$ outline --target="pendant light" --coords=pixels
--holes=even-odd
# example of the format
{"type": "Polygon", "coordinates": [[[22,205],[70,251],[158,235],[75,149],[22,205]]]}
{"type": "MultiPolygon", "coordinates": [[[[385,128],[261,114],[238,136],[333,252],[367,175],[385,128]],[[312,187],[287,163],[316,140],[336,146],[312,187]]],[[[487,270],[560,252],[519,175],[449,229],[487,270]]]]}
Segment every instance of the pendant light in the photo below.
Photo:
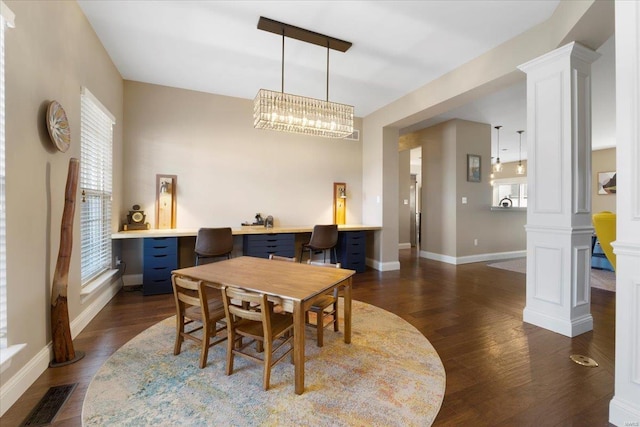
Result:
{"type": "Polygon", "coordinates": [[[516,173],[519,175],[523,175],[525,172],[525,167],[522,165],[521,154],[522,132],[523,134],[524,130],[520,130],[516,132],[519,133],[519,161],[516,169],[516,173]]]}
{"type": "Polygon", "coordinates": [[[497,160],[495,164],[494,165],[494,172],[501,172],[502,170],[502,165],[500,161],[499,135],[499,130],[503,126],[499,125],[495,127],[497,135],[497,160]]]}
{"type": "Polygon", "coordinates": [[[352,43],[273,20],[261,16],[258,23],[258,29],[278,34],[282,37],[282,59],[281,92],[264,89],[260,89],[254,100],[254,128],[265,129],[333,138],[343,138],[353,133],[354,113],[354,106],[329,101],[329,49],[345,52],[351,47],[352,43]],[[291,94],[284,92],[284,45],[285,37],[293,38],[301,41],[320,46],[327,49],[327,63],[326,100],[323,100],[291,94]]]}

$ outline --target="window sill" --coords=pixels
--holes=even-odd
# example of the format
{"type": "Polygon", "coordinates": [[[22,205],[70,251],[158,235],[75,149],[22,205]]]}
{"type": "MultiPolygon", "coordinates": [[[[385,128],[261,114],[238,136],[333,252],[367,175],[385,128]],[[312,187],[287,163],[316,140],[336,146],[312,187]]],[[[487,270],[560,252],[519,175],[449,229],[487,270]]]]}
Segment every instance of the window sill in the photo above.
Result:
{"type": "Polygon", "coordinates": [[[491,211],[513,211],[526,212],[528,208],[524,207],[508,207],[492,206],[491,209],[491,211]]]}
{"type": "Polygon", "coordinates": [[[26,347],[26,344],[16,344],[6,348],[0,349],[0,373],[4,372],[11,364],[11,359],[15,356],[22,350],[26,347]]]}
{"type": "Polygon", "coordinates": [[[112,269],[106,271],[94,279],[82,288],[80,293],[82,301],[92,294],[106,285],[112,282],[112,278],[120,271],[117,269],[112,269]]]}

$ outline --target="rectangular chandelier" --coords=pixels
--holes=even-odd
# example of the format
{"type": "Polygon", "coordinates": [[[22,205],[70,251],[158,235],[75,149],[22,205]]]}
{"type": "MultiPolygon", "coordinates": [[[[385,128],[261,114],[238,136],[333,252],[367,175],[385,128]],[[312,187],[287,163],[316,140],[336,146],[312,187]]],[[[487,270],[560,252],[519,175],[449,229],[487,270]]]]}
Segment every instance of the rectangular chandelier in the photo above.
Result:
{"type": "Polygon", "coordinates": [[[259,128],[332,138],[342,138],[353,133],[353,126],[354,106],[332,102],[275,91],[260,89],[254,100],[254,127],[259,128]]]}
{"type": "Polygon", "coordinates": [[[332,102],[328,101],[329,89],[329,49],[345,52],[353,45],[349,42],[269,19],[261,16],[258,23],[258,29],[278,34],[282,37],[282,88],[280,92],[264,89],[259,90],[254,100],[254,127],[260,129],[266,129],[332,138],[343,138],[353,133],[354,107],[349,105],[332,102]],[[284,93],[284,42],[285,36],[327,48],[327,99],[323,100],[284,93]]]}

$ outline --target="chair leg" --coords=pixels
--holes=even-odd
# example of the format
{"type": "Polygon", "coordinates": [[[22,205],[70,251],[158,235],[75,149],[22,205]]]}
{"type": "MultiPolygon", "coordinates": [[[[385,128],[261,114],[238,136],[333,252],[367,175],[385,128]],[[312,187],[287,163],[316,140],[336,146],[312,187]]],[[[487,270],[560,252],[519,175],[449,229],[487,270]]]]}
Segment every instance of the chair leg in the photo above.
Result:
{"type": "Polygon", "coordinates": [[[210,339],[210,326],[204,324],[203,330],[203,334],[201,342],[201,351],[199,367],[202,369],[206,366],[210,339]]]}
{"type": "Polygon", "coordinates": [[[336,298],[336,301],[333,306],[334,314],[333,313],[334,327],[334,331],[337,332],[339,331],[339,327],[338,308],[338,303],[336,298]]]}
{"type": "Polygon", "coordinates": [[[180,354],[182,341],[183,341],[182,332],[184,332],[184,319],[185,318],[180,315],[179,314],[176,318],[176,338],[174,346],[174,355],[176,355],[180,354]]]}
{"type": "Polygon", "coordinates": [[[226,371],[226,375],[231,375],[233,369],[234,355],[235,335],[231,328],[228,328],[227,349],[226,371]]]}
{"type": "Polygon", "coordinates": [[[268,338],[264,343],[265,352],[264,355],[264,362],[263,383],[263,387],[265,391],[269,389],[271,368],[272,360],[272,341],[268,338]]]}
{"type": "Polygon", "coordinates": [[[317,347],[323,347],[323,338],[324,320],[324,316],[322,311],[318,312],[316,312],[316,319],[317,341],[317,347]]]}

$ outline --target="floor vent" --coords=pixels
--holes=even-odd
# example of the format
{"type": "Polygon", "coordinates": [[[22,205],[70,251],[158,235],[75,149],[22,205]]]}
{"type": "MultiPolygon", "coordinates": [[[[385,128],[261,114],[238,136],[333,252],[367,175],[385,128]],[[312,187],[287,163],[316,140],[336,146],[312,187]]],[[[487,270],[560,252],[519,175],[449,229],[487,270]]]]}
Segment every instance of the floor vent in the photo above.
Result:
{"type": "Polygon", "coordinates": [[[19,427],[28,426],[41,426],[50,424],[54,419],[77,385],[77,384],[71,384],[52,387],[50,388],[19,427]]]}

